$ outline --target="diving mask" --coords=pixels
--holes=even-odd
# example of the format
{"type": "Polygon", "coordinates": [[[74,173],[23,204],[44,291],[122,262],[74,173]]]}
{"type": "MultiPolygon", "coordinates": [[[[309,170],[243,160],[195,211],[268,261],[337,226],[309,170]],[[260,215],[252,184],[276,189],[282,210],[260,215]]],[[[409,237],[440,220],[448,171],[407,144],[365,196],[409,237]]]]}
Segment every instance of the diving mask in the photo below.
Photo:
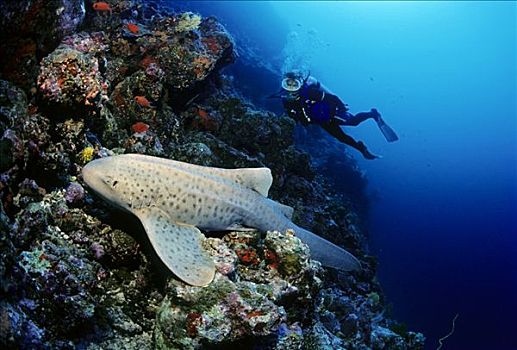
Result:
{"type": "Polygon", "coordinates": [[[282,84],[281,84],[283,89],[290,92],[295,92],[299,90],[301,88],[302,84],[301,80],[293,78],[287,77],[282,80],[282,84]]]}

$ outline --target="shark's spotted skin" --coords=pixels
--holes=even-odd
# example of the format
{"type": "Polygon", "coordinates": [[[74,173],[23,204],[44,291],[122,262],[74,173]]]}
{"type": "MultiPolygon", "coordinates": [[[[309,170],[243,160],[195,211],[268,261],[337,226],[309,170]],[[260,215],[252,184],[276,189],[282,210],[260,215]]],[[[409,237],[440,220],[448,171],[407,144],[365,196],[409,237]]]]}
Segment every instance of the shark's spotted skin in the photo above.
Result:
{"type": "Polygon", "coordinates": [[[141,221],[155,250],[167,267],[181,279],[196,285],[207,285],[213,278],[215,269],[213,261],[208,257],[201,247],[201,243],[204,238],[201,232],[195,226],[173,222],[170,218],[168,214],[157,208],[142,208],[134,211],[136,215],[141,221]]]}
{"type": "Polygon", "coordinates": [[[129,154],[100,159],[89,163],[83,169],[83,179],[97,193],[111,203],[131,212],[140,219],[156,252],[167,266],[180,278],[189,284],[201,286],[209,284],[214,275],[215,268],[213,262],[199,245],[203,237],[198,228],[206,230],[223,230],[230,227],[243,226],[253,227],[262,230],[277,230],[294,229],[298,236],[310,246],[313,257],[326,265],[345,270],[354,270],[360,267],[359,262],[351,254],[329,242],[297,226],[290,221],[293,209],[266,198],[272,182],[271,171],[266,168],[226,169],[206,167],[143,155],[129,154]]]}

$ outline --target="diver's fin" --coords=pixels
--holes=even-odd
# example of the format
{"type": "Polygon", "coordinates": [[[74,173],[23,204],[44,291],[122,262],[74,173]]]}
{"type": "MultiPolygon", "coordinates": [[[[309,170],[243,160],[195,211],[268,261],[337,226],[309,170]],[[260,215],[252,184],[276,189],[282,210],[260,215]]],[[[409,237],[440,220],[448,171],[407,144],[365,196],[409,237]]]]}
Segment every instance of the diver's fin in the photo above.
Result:
{"type": "Polygon", "coordinates": [[[322,265],[334,268],[343,271],[357,271],[361,269],[361,265],[358,259],[346,250],[309,231],[299,227],[293,224],[295,233],[303,242],[309,246],[312,259],[320,261],[322,265]]]}
{"type": "Polygon", "coordinates": [[[156,207],[150,207],[137,209],[133,211],[142,223],[152,245],[159,257],[172,272],[180,279],[189,284],[196,286],[208,286],[214,277],[215,271],[215,265],[213,261],[204,250],[201,245],[204,236],[195,226],[174,222],[167,213],[156,207]]]}
{"type": "Polygon", "coordinates": [[[379,128],[388,142],[394,142],[398,140],[399,139],[394,130],[386,124],[384,120],[380,117],[379,117],[376,121],[379,128]]]}

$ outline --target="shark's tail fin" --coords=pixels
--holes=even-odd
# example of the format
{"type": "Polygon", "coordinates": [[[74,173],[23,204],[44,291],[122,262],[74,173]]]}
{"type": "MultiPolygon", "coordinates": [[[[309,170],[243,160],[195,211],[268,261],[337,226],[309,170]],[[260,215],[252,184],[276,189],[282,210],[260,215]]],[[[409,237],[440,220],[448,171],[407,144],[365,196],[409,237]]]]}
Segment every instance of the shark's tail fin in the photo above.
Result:
{"type": "Polygon", "coordinates": [[[302,241],[308,245],[311,251],[311,257],[315,260],[320,261],[323,265],[345,271],[355,271],[361,269],[361,265],[358,259],[346,250],[318,236],[311,232],[296,226],[294,227],[295,233],[302,241]]]}

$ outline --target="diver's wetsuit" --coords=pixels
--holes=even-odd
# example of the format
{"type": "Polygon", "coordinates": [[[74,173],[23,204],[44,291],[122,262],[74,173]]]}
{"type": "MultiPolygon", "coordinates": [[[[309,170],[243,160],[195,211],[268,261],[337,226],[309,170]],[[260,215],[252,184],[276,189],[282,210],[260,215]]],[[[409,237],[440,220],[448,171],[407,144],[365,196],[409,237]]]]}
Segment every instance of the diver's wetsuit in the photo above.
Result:
{"type": "Polygon", "coordinates": [[[305,125],[312,124],[318,124],[331,135],[341,142],[351,146],[360,151],[366,159],[372,159],[377,158],[367,150],[366,146],[363,142],[354,140],[352,137],[344,133],[340,126],[344,125],[349,126],[356,126],[366,120],[371,118],[375,119],[381,116],[374,110],[367,112],[362,112],[355,115],[349,112],[347,106],[335,95],[331,93],[312,77],[310,77],[297,92],[284,95],[282,99],[283,105],[289,116],[305,125]]]}

